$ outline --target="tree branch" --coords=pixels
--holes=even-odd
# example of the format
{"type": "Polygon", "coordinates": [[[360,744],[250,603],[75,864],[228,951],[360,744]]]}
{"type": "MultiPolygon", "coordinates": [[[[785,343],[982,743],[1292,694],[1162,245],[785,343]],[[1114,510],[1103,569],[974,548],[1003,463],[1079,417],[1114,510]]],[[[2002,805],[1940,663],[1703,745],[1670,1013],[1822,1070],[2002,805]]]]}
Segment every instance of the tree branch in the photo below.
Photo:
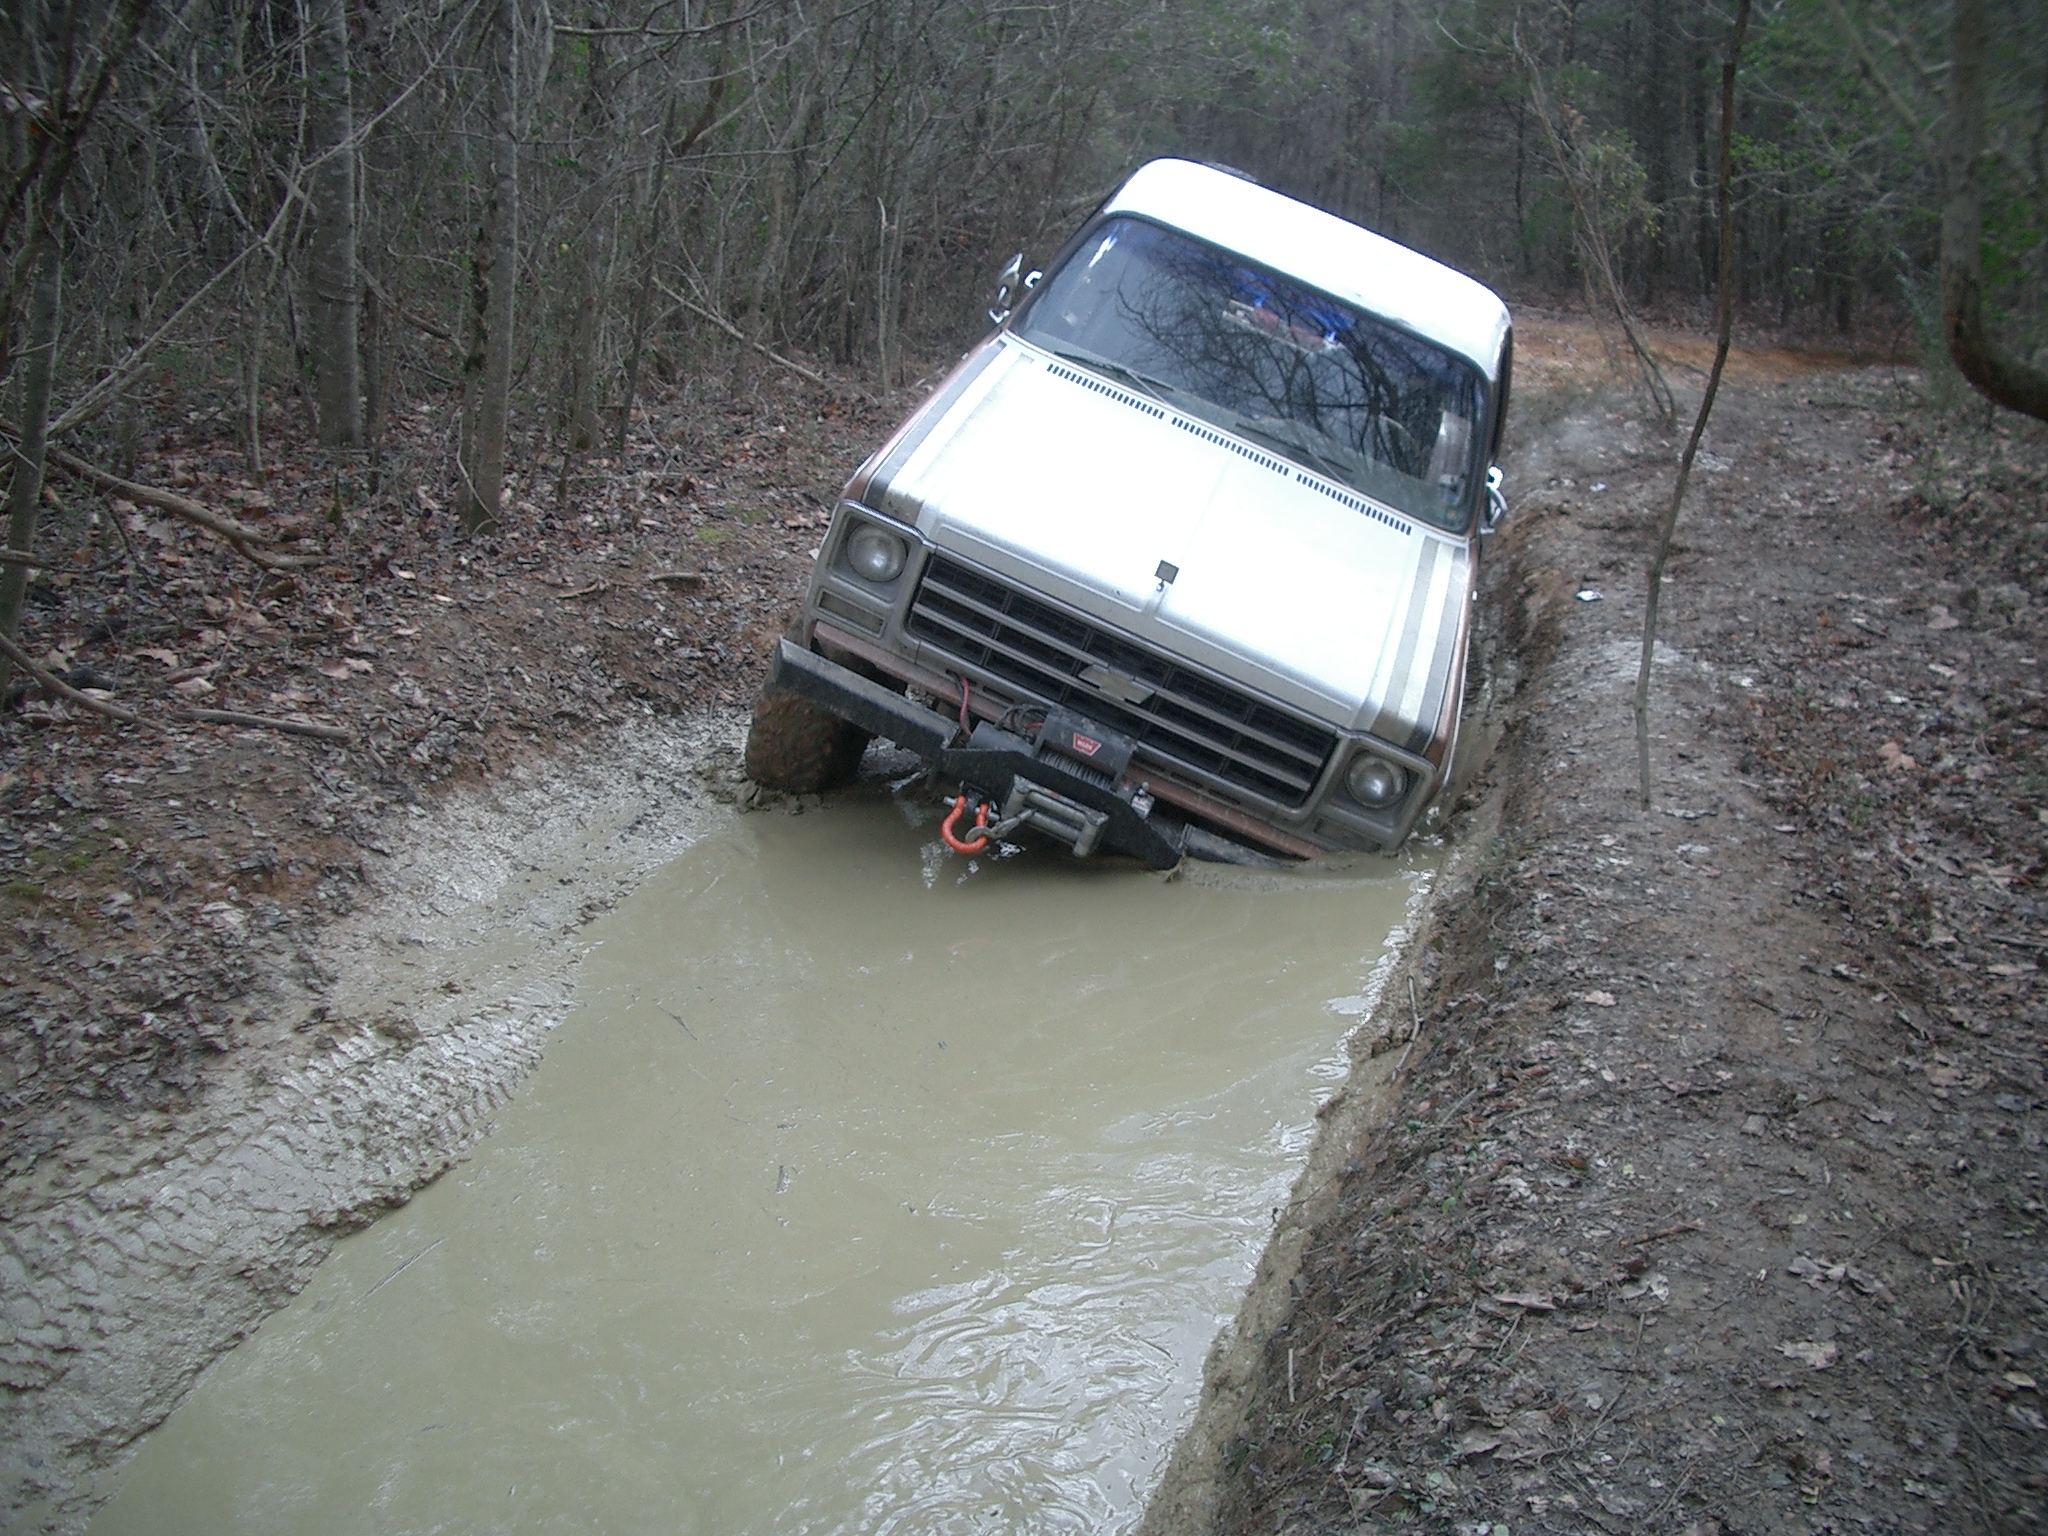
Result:
{"type": "Polygon", "coordinates": [[[96,467],[63,450],[53,447],[47,450],[49,462],[73,477],[136,502],[156,507],[214,533],[245,558],[267,570],[296,569],[320,563],[326,556],[274,554],[256,546],[272,543],[274,537],[211,510],[196,501],[171,492],[128,481],[96,467]]]}
{"type": "Polygon", "coordinates": [[[744,343],[771,361],[793,372],[802,378],[815,384],[823,385],[827,383],[823,376],[796,362],[777,353],[763,343],[749,337],[734,323],[710,309],[686,297],[668,285],[657,280],[656,286],[674,302],[708,320],[731,337],[744,343]]]}
{"type": "MultiPolygon", "coordinates": [[[[32,660],[20,646],[0,633],[0,653],[37,681],[45,690],[87,710],[120,723],[161,729],[164,723],[93,697],[66,683],[32,660]]],[[[349,743],[355,738],[348,728],[223,710],[185,709],[171,718],[199,723],[236,725],[304,736],[337,743],[349,743]]]]}

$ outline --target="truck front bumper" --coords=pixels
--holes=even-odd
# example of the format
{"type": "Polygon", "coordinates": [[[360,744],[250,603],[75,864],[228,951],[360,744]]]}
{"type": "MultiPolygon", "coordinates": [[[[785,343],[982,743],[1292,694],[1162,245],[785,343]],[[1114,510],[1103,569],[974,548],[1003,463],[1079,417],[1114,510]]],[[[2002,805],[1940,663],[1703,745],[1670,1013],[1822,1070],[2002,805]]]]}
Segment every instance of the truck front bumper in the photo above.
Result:
{"type": "Polygon", "coordinates": [[[1133,785],[1120,783],[983,720],[961,746],[957,723],[829,659],[785,639],[779,642],[771,663],[769,687],[800,696],[835,715],[922,758],[945,780],[961,783],[984,795],[998,809],[1011,802],[1021,779],[1024,788],[1014,800],[1029,801],[1029,790],[1048,791],[1105,818],[1093,846],[1130,855],[1159,870],[1173,867],[1182,857],[1186,829],[1172,818],[1154,813],[1152,797],[1133,785]]]}

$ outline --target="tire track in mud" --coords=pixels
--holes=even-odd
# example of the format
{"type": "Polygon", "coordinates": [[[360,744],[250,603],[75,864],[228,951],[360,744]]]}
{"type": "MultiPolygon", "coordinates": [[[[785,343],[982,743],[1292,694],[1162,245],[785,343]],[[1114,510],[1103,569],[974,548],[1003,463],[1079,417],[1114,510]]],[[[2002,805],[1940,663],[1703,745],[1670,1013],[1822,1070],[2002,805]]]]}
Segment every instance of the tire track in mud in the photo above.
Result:
{"type": "Polygon", "coordinates": [[[366,1224],[444,1172],[488,1127],[490,1117],[532,1068],[572,1000],[584,926],[726,814],[737,789],[738,716],[714,712],[673,724],[649,722],[595,735],[548,767],[414,808],[403,850],[370,875],[367,899],[323,934],[305,978],[274,975],[262,1000],[272,1016],[298,1020],[278,1041],[241,1047],[239,1080],[216,1080],[167,1157],[123,1160],[119,1141],[76,1153],[65,1172],[71,1188],[16,1212],[0,1237],[0,1292],[15,1341],[0,1351],[8,1429],[0,1454],[6,1530],[81,1530],[99,1499],[95,1477],[175,1407],[202,1371],[297,1291],[340,1234],[366,1224]],[[293,1035],[317,1032],[312,1054],[293,1035]]]}

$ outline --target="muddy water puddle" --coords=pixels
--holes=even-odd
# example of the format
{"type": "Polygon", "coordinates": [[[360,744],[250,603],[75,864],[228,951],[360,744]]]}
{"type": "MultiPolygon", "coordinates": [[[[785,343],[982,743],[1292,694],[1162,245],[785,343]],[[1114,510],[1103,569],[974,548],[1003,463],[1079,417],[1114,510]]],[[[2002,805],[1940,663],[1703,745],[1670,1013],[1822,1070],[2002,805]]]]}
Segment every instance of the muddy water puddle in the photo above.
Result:
{"type": "Polygon", "coordinates": [[[923,808],[868,790],[806,817],[750,816],[713,833],[598,926],[575,1013],[549,1044],[544,1063],[465,1165],[338,1249],[304,1292],[220,1364],[123,1472],[95,1536],[145,1532],[637,1531],[728,1533],[1111,1531],[1131,1526],[1195,1400],[1204,1351],[1230,1314],[1311,1139],[1314,1107],[1344,1073],[1343,1034],[1364,1012],[1391,939],[1429,878],[1424,864],[1378,860],[1307,874],[1202,869],[1178,881],[1040,851],[970,864],[945,853],[923,808]]]}

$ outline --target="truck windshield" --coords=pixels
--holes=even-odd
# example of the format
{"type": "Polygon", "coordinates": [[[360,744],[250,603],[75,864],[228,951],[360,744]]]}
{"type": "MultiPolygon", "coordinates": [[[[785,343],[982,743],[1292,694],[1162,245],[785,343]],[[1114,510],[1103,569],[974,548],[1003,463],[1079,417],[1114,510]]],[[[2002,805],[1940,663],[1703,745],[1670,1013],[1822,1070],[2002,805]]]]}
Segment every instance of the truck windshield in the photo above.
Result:
{"type": "Polygon", "coordinates": [[[1120,378],[1369,496],[1442,527],[1463,528],[1473,504],[1479,452],[1480,375],[1470,364],[1371,315],[1183,234],[1133,218],[1112,218],[1090,234],[1019,316],[1015,333],[1057,354],[1120,378]]]}

